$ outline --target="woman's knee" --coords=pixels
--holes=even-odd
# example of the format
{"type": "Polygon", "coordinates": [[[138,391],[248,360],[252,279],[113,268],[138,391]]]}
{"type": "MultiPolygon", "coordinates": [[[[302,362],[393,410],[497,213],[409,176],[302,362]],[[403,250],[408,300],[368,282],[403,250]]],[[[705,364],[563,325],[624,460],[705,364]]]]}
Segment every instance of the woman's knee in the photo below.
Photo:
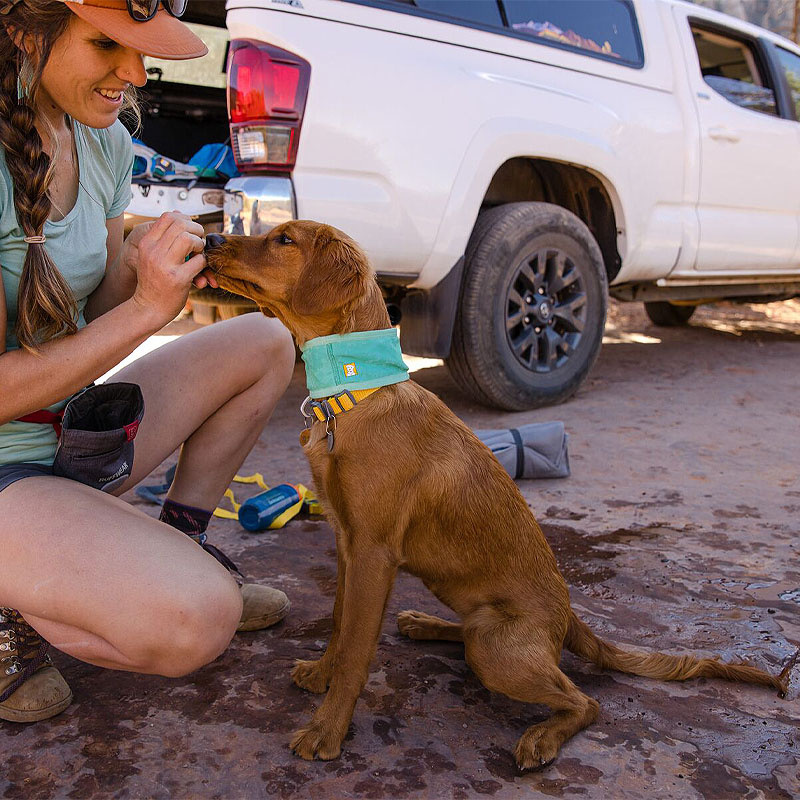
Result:
{"type": "Polygon", "coordinates": [[[264,373],[271,373],[276,377],[284,377],[287,383],[290,379],[293,371],[296,359],[296,351],[293,337],[286,327],[278,319],[252,314],[253,337],[265,350],[264,373]]]}
{"type": "Polygon", "coordinates": [[[265,379],[274,386],[281,385],[284,389],[291,379],[296,359],[296,351],[292,335],[279,320],[257,313],[249,313],[218,324],[227,326],[227,333],[237,345],[237,350],[244,365],[255,373],[251,379],[257,381],[265,379]]]}
{"type": "Polygon", "coordinates": [[[213,661],[226,649],[235,633],[241,617],[242,607],[241,591],[229,575],[204,580],[195,592],[182,591],[163,600],[157,612],[160,623],[154,627],[156,636],[140,644],[141,671],[171,677],[179,677],[192,672],[213,661]]]}

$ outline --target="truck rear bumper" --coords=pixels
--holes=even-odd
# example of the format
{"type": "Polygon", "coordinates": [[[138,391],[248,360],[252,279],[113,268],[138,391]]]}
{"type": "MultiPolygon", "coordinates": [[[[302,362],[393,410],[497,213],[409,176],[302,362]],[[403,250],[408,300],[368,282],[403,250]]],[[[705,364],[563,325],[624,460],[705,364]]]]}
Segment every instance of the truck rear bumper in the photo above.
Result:
{"type": "Polygon", "coordinates": [[[233,177],[226,185],[223,208],[223,233],[245,235],[263,235],[277,225],[297,218],[294,191],[291,178],[270,176],[233,177]]]}

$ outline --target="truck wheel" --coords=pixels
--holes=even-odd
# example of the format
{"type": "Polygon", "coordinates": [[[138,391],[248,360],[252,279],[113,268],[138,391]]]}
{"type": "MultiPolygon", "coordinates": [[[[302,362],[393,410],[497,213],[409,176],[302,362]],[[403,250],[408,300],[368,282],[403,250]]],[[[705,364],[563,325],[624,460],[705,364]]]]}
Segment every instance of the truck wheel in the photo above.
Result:
{"type": "Polygon", "coordinates": [[[658,302],[644,302],[645,311],[652,323],[658,326],[665,327],[685,326],[696,310],[696,306],[675,305],[669,302],[663,301],[658,302]]]}
{"type": "Polygon", "coordinates": [[[563,401],[578,389],[597,357],[601,345],[607,309],[607,280],[600,248],[584,222],[562,207],[546,203],[528,202],[505,205],[480,213],[465,253],[465,274],[447,367],[459,386],[478,402],[513,412],[563,401]]]}

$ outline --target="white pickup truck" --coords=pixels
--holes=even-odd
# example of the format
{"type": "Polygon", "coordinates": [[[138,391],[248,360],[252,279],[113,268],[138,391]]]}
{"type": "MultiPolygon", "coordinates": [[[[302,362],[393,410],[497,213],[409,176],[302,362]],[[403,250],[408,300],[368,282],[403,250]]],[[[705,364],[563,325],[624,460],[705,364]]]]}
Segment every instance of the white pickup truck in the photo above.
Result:
{"type": "Polygon", "coordinates": [[[697,304],[715,299],[774,300],[800,295],[800,48],[778,35],[694,4],[662,0],[228,0],[228,108],[232,146],[241,175],[225,186],[225,231],[256,235],[289,218],[313,218],[340,227],[363,245],[377,272],[406,353],[443,358],[458,384],[477,401],[513,411],[560,401],[574,393],[593,365],[601,344],[608,297],[643,301],[655,324],[685,324],[697,304]]]}

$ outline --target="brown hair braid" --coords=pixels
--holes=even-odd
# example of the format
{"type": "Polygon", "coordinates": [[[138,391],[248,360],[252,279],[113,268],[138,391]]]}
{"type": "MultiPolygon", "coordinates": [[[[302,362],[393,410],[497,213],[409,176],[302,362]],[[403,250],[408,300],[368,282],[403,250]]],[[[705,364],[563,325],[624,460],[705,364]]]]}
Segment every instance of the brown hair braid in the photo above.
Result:
{"type": "MultiPolygon", "coordinates": [[[[26,237],[41,236],[52,207],[48,192],[52,171],[51,157],[43,150],[42,141],[36,126],[36,99],[42,73],[56,41],[66,30],[73,15],[64,3],[51,0],[0,0],[0,147],[4,148],[7,167],[13,180],[15,209],[18,222],[26,237]],[[23,34],[26,41],[34,43],[35,59],[29,59],[24,71],[25,55],[18,45],[23,34]],[[23,97],[18,98],[18,82],[22,72],[25,83],[23,97]]],[[[77,331],[77,304],[69,285],[49,256],[43,244],[29,243],[19,284],[16,334],[20,346],[35,353],[41,342],[77,331]]],[[[133,112],[134,119],[139,120],[133,92],[128,90],[122,108],[133,112]]]]}
{"type": "MultiPolygon", "coordinates": [[[[2,18],[0,26],[0,144],[5,150],[6,163],[13,182],[14,205],[18,222],[26,237],[41,235],[51,210],[51,202],[47,192],[50,179],[50,157],[44,152],[41,138],[35,126],[36,114],[33,105],[43,70],[55,41],[67,28],[72,12],[62,3],[24,0],[15,4],[2,18]],[[23,52],[11,38],[23,35],[36,45],[36,62],[31,64],[23,97],[18,99],[18,78],[23,65],[23,52]]],[[[19,286],[16,334],[21,347],[35,352],[42,341],[77,331],[77,306],[70,288],[42,244],[28,244],[19,286]]]]}

